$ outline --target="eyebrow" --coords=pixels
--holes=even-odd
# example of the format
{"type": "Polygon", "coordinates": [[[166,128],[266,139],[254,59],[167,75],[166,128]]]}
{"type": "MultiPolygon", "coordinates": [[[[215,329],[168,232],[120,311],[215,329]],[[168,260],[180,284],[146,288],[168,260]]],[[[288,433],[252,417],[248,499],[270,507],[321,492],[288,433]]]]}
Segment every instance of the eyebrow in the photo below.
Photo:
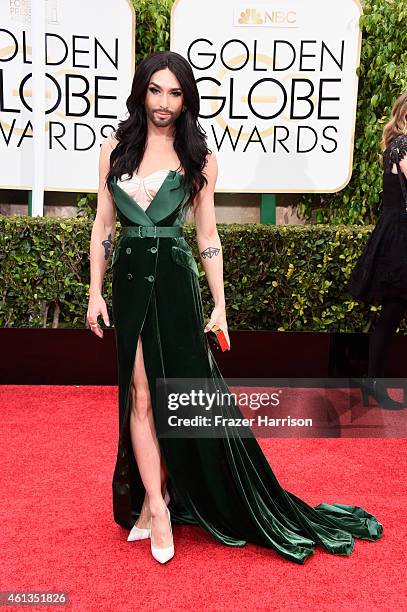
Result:
{"type": "MultiPolygon", "coordinates": [[[[161,86],[156,83],[152,81],[151,81],[149,85],[153,85],[160,89],[161,89],[161,86]]],[[[171,91],[182,91],[181,88],[173,88],[171,89],[169,90],[171,91]]]]}

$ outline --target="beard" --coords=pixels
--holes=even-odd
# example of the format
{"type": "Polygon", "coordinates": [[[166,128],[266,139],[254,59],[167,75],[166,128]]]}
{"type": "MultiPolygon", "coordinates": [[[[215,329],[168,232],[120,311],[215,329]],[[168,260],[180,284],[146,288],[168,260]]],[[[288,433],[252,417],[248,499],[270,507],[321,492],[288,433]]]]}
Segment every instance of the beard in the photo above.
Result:
{"type": "Polygon", "coordinates": [[[160,115],[156,112],[158,111],[150,111],[148,114],[150,119],[155,126],[160,127],[166,127],[170,125],[175,123],[176,120],[178,115],[173,115],[175,114],[170,112],[167,116],[160,117],[160,115]]]}

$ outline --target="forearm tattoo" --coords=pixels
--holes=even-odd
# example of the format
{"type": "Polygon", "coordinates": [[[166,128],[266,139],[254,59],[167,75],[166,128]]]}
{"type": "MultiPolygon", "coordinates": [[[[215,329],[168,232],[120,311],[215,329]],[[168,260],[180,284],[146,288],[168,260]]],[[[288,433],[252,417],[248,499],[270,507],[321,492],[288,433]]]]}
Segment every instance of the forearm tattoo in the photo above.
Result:
{"type": "Polygon", "coordinates": [[[111,233],[110,233],[107,240],[102,241],[102,244],[105,250],[104,256],[105,260],[108,260],[109,257],[112,244],[112,237],[111,233]]]}
{"type": "Polygon", "coordinates": [[[211,258],[218,255],[220,251],[220,248],[212,247],[207,247],[205,250],[200,253],[203,258],[211,258]]]}

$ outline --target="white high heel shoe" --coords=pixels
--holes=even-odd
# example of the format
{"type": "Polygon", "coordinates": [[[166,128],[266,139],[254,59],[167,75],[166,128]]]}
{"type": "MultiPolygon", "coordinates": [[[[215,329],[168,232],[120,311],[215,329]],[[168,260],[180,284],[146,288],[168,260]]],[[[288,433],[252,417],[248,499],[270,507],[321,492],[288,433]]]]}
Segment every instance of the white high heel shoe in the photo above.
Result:
{"type": "MultiPolygon", "coordinates": [[[[129,534],[127,541],[131,542],[149,538],[150,536],[150,528],[140,528],[134,525],[129,534]]],[[[170,500],[170,496],[166,488],[164,499],[167,506],[170,500]]]]}
{"type": "MultiPolygon", "coordinates": [[[[170,560],[174,555],[174,543],[168,547],[164,548],[158,548],[152,545],[151,530],[151,518],[150,520],[150,534],[151,552],[153,557],[158,561],[163,564],[170,560]]],[[[171,537],[172,535],[172,528],[170,514],[168,507],[166,509],[168,517],[169,525],[170,523],[171,537]]]]}

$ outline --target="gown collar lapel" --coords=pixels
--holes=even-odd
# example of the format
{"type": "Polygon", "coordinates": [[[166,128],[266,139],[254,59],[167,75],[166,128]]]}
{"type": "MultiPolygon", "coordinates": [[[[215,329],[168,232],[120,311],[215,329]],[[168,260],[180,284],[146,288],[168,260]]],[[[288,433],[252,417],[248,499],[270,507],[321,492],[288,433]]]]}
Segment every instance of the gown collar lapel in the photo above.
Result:
{"type": "Polygon", "coordinates": [[[125,217],[136,224],[151,226],[168,217],[181,203],[183,204],[187,201],[188,193],[181,185],[182,179],[182,175],[176,171],[170,170],[153,199],[145,211],[126,191],[125,191],[118,185],[116,176],[111,182],[115,201],[117,206],[125,217]]]}

